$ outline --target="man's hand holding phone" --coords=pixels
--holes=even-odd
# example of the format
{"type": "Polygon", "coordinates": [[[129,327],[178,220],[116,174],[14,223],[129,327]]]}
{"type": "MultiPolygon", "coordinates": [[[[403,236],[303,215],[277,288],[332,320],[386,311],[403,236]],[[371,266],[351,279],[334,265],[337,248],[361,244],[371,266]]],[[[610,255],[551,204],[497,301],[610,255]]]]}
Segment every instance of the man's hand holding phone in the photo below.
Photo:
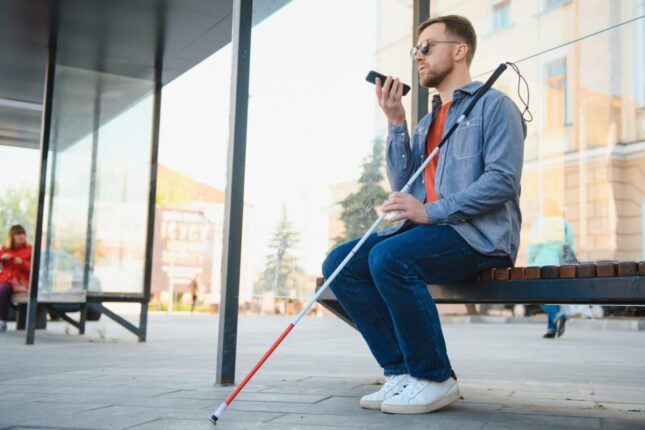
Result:
{"type": "Polygon", "coordinates": [[[378,103],[385,114],[389,122],[395,125],[400,126],[405,123],[405,111],[401,101],[404,85],[398,78],[394,79],[390,76],[388,76],[383,83],[379,77],[375,77],[375,90],[378,103]]]}

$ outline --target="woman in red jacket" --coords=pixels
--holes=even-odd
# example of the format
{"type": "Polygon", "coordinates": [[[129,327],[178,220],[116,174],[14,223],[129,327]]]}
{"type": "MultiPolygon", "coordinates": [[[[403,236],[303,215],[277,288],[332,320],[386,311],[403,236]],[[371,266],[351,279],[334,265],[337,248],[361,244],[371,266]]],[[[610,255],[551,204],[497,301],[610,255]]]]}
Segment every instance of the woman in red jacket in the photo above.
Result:
{"type": "Polygon", "coordinates": [[[25,229],[19,225],[15,225],[10,228],[8,236],[8,246],[0,248],[0,332],[5,331],[7,327],[7,322],[10,303],[10,298],[13,293],[25,293],[28,291],[32,248],[27,242],[26,233],[25,229]]]}

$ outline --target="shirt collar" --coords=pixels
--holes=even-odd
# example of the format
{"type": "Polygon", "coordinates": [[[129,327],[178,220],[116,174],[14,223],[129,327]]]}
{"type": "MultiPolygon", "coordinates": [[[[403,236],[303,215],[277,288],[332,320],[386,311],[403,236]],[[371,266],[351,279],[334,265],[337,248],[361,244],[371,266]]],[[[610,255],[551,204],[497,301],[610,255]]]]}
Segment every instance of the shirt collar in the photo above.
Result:
{"type": "MultiPolygon", "coordinates": [[[[471,82],[456,90],[453,95],[453,101],[458,101],[466,95],[472,95],[484,84],[479,81],[471,81],[471,82]]],[[[438,93],[433,95],[432,102],[433,109],[439,107],[442,103],[438,93]]]]}

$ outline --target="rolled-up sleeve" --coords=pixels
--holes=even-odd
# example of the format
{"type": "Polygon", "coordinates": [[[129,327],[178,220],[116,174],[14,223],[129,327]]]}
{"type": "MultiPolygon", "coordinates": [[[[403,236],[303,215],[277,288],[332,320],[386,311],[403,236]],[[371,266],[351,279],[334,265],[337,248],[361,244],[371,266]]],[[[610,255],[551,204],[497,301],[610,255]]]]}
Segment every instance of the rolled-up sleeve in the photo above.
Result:
{"type": "Polygon", "coordinates": [[[425,205],[431,224],[439,224],[443,223],[456,224],[493,210],[519,194],[523,160],[524,140],[526,133],[526,126],[519,111],[512,100],[505,95],[495,100],[485,113],[483,135],[483,152],[484,172],[478,179],[463,189],[446,196],[439,200],[425,205]]]}

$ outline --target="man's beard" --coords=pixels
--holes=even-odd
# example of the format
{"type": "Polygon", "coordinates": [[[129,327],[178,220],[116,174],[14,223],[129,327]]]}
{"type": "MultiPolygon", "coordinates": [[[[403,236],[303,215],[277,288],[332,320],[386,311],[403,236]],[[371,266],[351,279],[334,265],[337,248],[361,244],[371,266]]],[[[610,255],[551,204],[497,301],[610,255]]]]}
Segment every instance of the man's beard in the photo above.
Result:
{"type": "Polygon", "coordinates": [[[425,87],[432,88],[436,88],[445,78],[448,75],[452,72],[454,68],[453,64],[448,64],[445,68],[436,70],[433,72],[431,71],[428,75],[424,76],[420,76],[420,83],[425,87]]]}

